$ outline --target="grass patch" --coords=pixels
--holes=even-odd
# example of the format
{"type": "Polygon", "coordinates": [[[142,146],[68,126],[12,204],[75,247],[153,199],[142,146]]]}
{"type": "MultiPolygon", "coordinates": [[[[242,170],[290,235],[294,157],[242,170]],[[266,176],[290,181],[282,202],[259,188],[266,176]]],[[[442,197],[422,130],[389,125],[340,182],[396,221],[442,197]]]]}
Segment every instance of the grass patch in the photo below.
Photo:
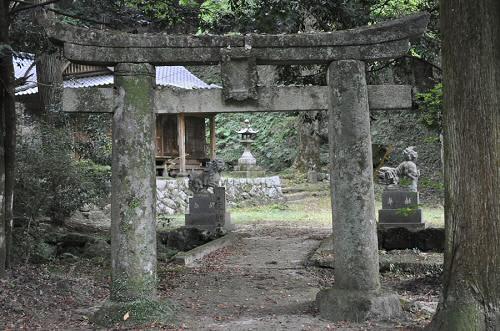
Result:
{"type": "Polygon", "coordinates": [[[237,224],[270,221],[274,222],[279,221],[286,223],[295,223],[298,225],[303,225],[323,227],[330,227],[332,218],[331,213],[330,199],[327,197],[319,197],[314,199],[310,199],[306,201],[287,205],[279,204],[252,207],[238,208],[231,210],[231,215],[233,222],[237,224]]]}
{"type": "Polygon", "coordinates": [[[444,228],[444,208],[441,206],[434,206],[426,207],[428,206],[424,206],[422,207],[423,211],[423,216],[426,223],[428,227],[444,228]]]}
{"type": "MultiPolygon", "coordinates": [[[[320,196],[295,203],[287,204],[277,204],[258,206],[233,208],[229,210],[231,214],[232,222],[236,224],[247,224],[263,222],[281,222],[285,224],[289,224],[318,227],[331,227],[332,221],[330,198],[329,196],[320,196]]],[[[425,221],[428,227],[444,227],[444,211],[442,206],[430,206],[422,205],[423,215],[425,221]]],[[[164,219],[158,220],[158,231],[167,231],[184,225],[184,215],[176,215],[171,217],[168,222],[164,219]]],[[[375,205],[377,213],[382,207],[381,201],[376,201],[375,205]]]]}
{"type": "MultiPolygon", "coordinates": [[[[275,222],[292,223],[310,226],[326,227],[330,227],[332,220],[330,198],[326,196],[303,200],[302,202],[286,205],[273,205],[237,208],[231,210],[231,216],[234,223],[239,224],[270,221],[275,222]]],[[[444,215],[443,207],[439,206],[428,206],[422,205],[424,219],[427,225],[433,227],[444,227],[444,215]]],[[[382,208],[381,201],[376,201],[375,207],[377,211],[382,208]]]]}

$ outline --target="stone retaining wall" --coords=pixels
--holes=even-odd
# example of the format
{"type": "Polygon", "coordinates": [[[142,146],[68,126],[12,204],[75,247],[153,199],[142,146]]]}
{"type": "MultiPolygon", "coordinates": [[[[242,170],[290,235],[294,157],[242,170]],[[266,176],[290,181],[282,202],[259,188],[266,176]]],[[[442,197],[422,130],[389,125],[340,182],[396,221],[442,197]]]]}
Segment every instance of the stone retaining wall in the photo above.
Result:
{"type": "MultiPolygon", "coordinates": [[[[277,176],[272,177],[254,178],[222,178],[221,185],[226,188],[226,203],[229,208],[238,205],[255,205],[268,204],[283,201],[284,199],[281,186],[281,179],[277,176]]],[[[156,179],[157,189],[157,214],[172,215],[176,213],[186,213],[188,205],[189,196],[193,194],[188,189],[188,178],[179,178],[175,179],[156,179]]]]}

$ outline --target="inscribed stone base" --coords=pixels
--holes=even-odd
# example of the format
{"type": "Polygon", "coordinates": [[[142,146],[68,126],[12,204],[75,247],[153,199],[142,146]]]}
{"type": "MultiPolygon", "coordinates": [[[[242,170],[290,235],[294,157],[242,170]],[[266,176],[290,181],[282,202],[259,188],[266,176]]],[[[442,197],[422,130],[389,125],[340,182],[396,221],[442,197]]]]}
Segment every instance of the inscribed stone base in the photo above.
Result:
{"type": "Polygon", "coordinates": [[[398,296],[392,293],[385,293],[381,291],[361,291],[332,288],[320,290],[316,298],[316,302],[318,306],[321,317],[333,321],[350,321],[361,322],[370,319],[380,320],[394,318],[398,317],[402,312],[401,306],[398,296]]]}
{"type": "Polygon", "coordinates": [[[225,207],[225,191],[224,187],[215,187],[213,194],[208,192],[196,193],[193,197],[189,199],[189,214],[186,214],[185,219],[185,225],[188,227],[192,227],[213,232],[218,228],[223,228],[230,231],[232,229],[230,216],[225,207]]]}
{"type": "Polygon", "coordinates": [[[408,208],[414,206],[418,206],[419,202],[419,196],[418,192],[405,190],[401,189],[388,189],[383,191],[382,198],[382,209],[393,209],[408,208]]]}
{"type": "Polygon", "coordinates": [[[229,212],[225,212],[222,220],[216,216],[218,214],[185,214],[185,226],[202,230],[206,230],[212,232],[219,228],[224,229],[228,231],[233,230],[234,226],[231,222],[231,217],[229,212]]]}
{"type": "Polygon", "coordinates": [[[394,190],[390,189],[384,191],[382,197],[382,209],[378,212],[379,227],[385,229],[387,228],[402,227],[412,230],[418,230],[426,228],[422,218],[422,210],[418,208],[419,202],[419,197],[418,192],[403,190],[394,190]]]}

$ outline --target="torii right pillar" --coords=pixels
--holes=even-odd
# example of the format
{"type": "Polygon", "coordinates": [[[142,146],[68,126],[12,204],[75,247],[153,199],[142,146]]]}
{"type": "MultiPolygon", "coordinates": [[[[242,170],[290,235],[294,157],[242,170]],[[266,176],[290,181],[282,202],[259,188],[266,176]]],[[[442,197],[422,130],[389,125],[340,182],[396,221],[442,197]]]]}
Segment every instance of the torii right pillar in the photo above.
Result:
{"type": "Polygon", "coordinates": [[[330,167],[330,175],[332,198],[334,269],[335,284],[332,288],[323,290],[318,293],[317,300],[321,317],[335,321],[347,320],[356,321],[395,317],[401,313],[400,301],[396,295],[382,292],[380,288],[378,248],[377,240],[373,180],[373,173],[368,96],[364,62],[353,60],[342,60],[331,63],[328,70],[329,102],[328,111],[329,115],[330,167]]]}

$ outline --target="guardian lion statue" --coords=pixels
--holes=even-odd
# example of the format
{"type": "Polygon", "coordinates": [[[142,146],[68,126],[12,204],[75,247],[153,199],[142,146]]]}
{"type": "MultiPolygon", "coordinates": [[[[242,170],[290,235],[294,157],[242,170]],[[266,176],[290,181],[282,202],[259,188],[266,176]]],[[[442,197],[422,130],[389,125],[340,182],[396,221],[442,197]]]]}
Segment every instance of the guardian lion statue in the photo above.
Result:
{"type": "Polygon", "coordinates": [[[418,180],[420,173],[416,166],[415,162],[418,156],[414,146],[410,146],[403,151],[403,153],[405,160],[395,168],[391,167],[381,167],[378,172],[378,177],[381,183],[389,186],[390,187],[400,187],[400,178],[406,178],[411,181],[407,188],[413,191],[417,191],[418,180]]]}
{"type": "Polygon", "coordinates": [[[220,173],[225,169],[225,162],[221,159],[215,159],[208,162],[206,167],[203,172],[199,173],[193,173],[189,175],[189,189],[194,193],[210,192],[210,188],[218,187],[221,178],[220,173]]]}

